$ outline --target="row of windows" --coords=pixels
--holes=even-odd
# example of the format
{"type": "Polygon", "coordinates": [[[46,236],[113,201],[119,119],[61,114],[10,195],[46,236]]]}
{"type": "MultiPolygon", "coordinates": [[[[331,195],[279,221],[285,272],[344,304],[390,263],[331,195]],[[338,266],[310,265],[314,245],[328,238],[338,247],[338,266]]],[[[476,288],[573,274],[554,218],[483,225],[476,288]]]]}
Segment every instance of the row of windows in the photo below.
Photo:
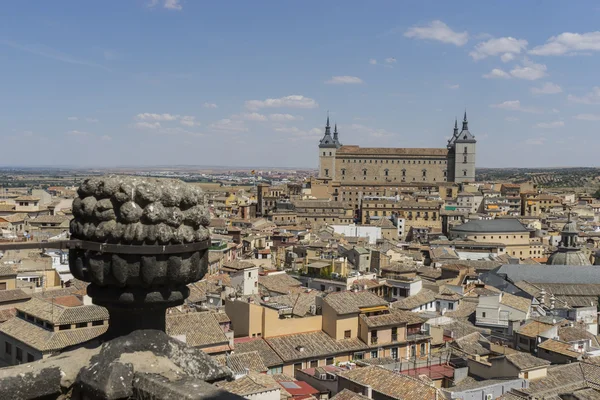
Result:
{"type": "MultiPolygon", "coordinates": [[[[394,160],[378,160],[376,159],[374,160],[370,159],[368,163],[372,163],[376,164],[379,162],[381,164],[385,163],[398,164],[402,161],[402,164],[411,164],[411,160],[398,160],[397,159],[395,163],[394,160]]],[[[412,164],[447,164],[447,160],[428,160],[428,162],[424,159],[422,163],[421,160],[412,160],[412,164]]],[[[352,160],[348,160],[342,159],[342,163],[351,163],[351,161],[355,164],[358,161],[358,163],[364,163],[366,164],[368,160],[355,160],[357,159],[352,160]]]]}
{"type": "MultiPolygon", "coordinates": [[[[406,177],[402,177],[401,182],[406,182],[406,177]]],[[[427,178],[425,176],[421,179],[425,182],[427,178]]],[[[367,177],[365,176],[364,175],[363,180],[367,180],[367,177]]],[[[416,181],[416,178],[414,177],[413,176],[412,181],[416,181]]],[[[393,180],[396,181],[398,177],[394,177],[393,180]]],[[[342,180],[345,180],[345,176],[342,176],[342,180]]],[[[434,183],[436,180],[435,176],[433,179],[434,183]]],[[[352,180],[356,180],[356,176],[352,178],[354,179],[352,180]]],[[[444,176],[443,181],[446,181],[446,177],[445,178],[444,176]]],[[[374,180],[377,180],[377,177],[374,177],[374,180]]],[[[466,172],[465,170],[464,176],[466,176],[466,172]]],[[[328,174],[325,175],[328,176],[328,174]]]]}
{"type": "MultiPolygon", "coordinates": [[[[500,235],[496,237],[499,239],[502,239],[502,236],[500,235]]],[[[517,235],[513,235],[513,239],[516,239],[517,237],[517,235]]],[[[490,239],[494,239],[494,235],[490,236],[490,239]]],[[[520,235],[520,238],[522,239],[525,237],[522,235],[520,235]]],[[[506,239],[509,239],[509,235],[506,235],[506,239]]],[[[472,237],[475,239],[476,239],[479,237],[477,236],[472,237]]],[[[484,239],[485,239],[488,237],[486,236],[481,237],[484,239]]]]}
{"type": "MultiPolygon", "coordinates": [[[[424,169],[420,172],[422,172],[422,176],[425,177],[427,176],[427,169],[424,169]]],[[[363,170],[362,168],[363,176],[367,176],[368,169],[364,168],[363,170]]],[[[406,172],[407,172],[406,168],[401,170],[403,178],[404,177],[406,177],[406,172]]],[[[389,169],[385,169],[384,172],[384,176],[389,176],[389,169]]],[[[341,173],[344,177],[346,174],[346,169],[344,168],[342,170],[341,168],[341,173]]],[[[444,177],[448,176],[447,175],[447,171],[443,171],[444,177]]],[[[328,176],[328,169],[325,169],[325,175],[328,176]]]]}
{"type": "MultiPolygon", "coordinates": [[[[16,346],[15,345],[16,354],[16,358],[17,362],[32,362],[34,361],[34,357],[33,355],[29,353],[25,353],[20,347],[16,346]],[[26,358],[25,359],[24,354],[26,354],[26,358]]],[[[5,343],[5,354],[9,356],[12,356],[12,344],[7,341],[5,343]]]]}

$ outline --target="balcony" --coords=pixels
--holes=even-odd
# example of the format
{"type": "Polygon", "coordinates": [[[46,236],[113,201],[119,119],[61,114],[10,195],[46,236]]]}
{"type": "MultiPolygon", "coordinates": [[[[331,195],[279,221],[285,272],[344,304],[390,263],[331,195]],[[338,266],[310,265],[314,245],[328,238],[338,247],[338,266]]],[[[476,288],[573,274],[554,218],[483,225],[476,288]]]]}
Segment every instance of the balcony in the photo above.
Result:
{"type": "Polygon", "coordinates": [[[370,343],[372,344],[370,345],[376,345],[378,342],[378,338],[376,337],[371,337],[370,343]]]}

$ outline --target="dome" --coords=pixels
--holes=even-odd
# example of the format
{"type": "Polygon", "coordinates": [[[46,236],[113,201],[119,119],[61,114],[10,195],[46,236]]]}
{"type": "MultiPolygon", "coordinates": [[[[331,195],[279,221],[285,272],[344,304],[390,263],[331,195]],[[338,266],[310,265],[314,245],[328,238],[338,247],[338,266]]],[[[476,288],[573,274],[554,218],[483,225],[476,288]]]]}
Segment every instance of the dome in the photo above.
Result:
{"type": "Polygon", "coordinates": [[[569,220],[564,226],[562,230],[563,233],[574,233],[578,234],[579,232],[576,221],[573,221],[569,220]]]}
{"type": "Polygon", "coordinates": [[[560,265],[581,266],[585,266],[592,264],[582,251],[578,250],[574,251],[565,251],[561,249],[555,252],[548,258],[547,265],[560,265]]]}

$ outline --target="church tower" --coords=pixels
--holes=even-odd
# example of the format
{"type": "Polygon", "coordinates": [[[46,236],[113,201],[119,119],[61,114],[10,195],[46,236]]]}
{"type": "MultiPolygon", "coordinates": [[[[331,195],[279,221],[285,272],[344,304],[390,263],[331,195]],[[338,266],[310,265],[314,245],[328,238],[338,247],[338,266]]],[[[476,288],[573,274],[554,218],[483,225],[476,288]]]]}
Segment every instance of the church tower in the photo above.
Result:
{"type": "Polygon", "coordinates": [[[337,128],[337,124],[334,126],[333,138],[331,134],[329,117],[328,115],[324,135],[319,144],[319,178],[324,179],[335,179],[335,162],[336,150],[342,146],[339,140],[337,128]]]}
{"type": "Polygon", "coordinates": [[[460,183],[467,182],[475,182],[476,142],[474,135],[471,134],[468,127],[467,114],[465,110],[464,118],[462,124],[462,131],[458,132],[457,122],[455,121],[454,135],[448,144],[449,153],[448,162],[449,174],[450,175],[448,180],[460,183]]]}

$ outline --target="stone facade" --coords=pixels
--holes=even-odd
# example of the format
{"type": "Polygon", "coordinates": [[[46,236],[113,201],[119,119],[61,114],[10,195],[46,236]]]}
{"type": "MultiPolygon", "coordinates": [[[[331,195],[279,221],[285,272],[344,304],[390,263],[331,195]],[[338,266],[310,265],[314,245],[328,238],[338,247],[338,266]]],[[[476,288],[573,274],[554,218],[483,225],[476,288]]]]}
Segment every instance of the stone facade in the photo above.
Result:
{"type": "Polygon", "coordinates": [[[453,135],[449,141],[446,148],[362,148],[358,146],[350,145],[345,146],[340,143],[336,125],[332,138],[328,119],[324,136],[319,143],[319,178],[328,181],[338,181],[341,185],[364,184],[375,184],[396,185],[404,183],[471,182],[475,180],[476,140],[469,131],[467,117],[465,112],[462,129],[459,133],[456,122],[453,135]]]}

